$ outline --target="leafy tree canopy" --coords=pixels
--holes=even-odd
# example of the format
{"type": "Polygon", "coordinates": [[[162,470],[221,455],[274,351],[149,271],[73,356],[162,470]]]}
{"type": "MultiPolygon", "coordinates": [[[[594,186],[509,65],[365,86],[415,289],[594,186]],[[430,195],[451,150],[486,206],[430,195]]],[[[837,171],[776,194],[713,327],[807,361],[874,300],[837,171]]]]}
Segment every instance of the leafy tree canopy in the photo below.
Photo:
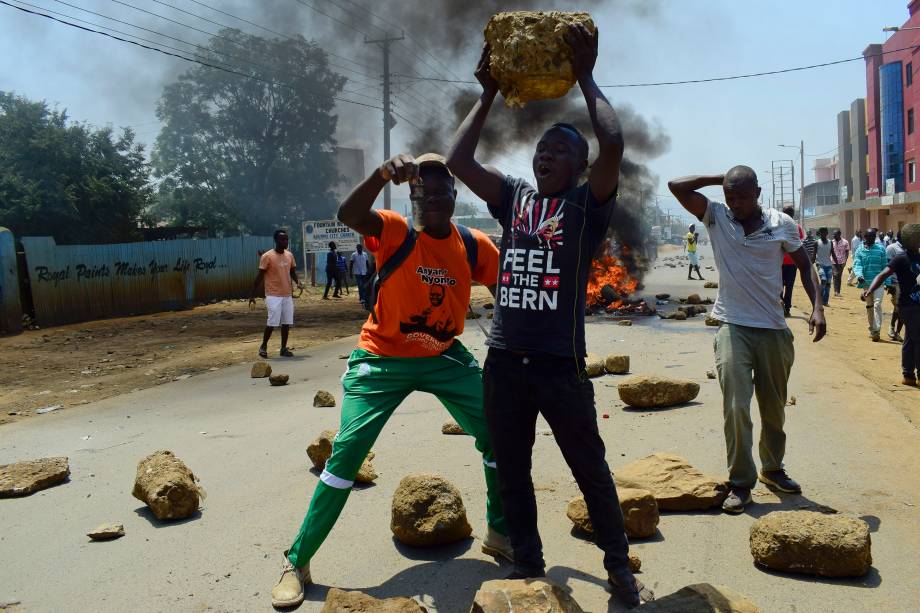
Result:
{"type": "Polygon", "coordinates": [[[152,160],[156,176],[160,179],[158,214],[177,225],[207,226],[215,232],[268,234],[279,226],[298,227],[301,219],[331,216],[336,203],[331,189],[338,179],[334,157],[336,117],[333,113],[336,96],[346,80],[330,70],[325,52],[316,45],[303,39],[266,39],[225,28],[208,43],[214,62],[250,74],[251,78],[199,65],[180,75],[177,81],[166,86],[157,108],[157,115],[165,124],[155,143],[152,160]]]}
{"type": "Polygon", "coordinates": [[[18,236],[52,236],[60,243],[102,243],[131,241],[138,238],[138,223],[152,200],[148,166],[144,158],[142,146],[134,143],[134,133],[127,128],[117,137],[111,128],[95,129],[87,124],[69,122],[66,111],[51,110],[45,102],[31,101],[12,93],[0,91],[0,225],[10,228],[18,236]]]}

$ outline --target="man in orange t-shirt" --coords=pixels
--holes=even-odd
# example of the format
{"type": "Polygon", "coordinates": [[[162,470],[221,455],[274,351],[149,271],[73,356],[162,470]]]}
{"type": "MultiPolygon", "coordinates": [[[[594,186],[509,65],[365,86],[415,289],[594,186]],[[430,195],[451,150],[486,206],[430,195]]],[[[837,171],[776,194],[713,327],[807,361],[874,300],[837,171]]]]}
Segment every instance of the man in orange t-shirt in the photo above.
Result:
{"type": "Polygon", "coordinates": [[[272,591],[272,604],[277,607],[295,606],[303,600],[303,586],[311,582],[309,562],[331,530],[345,504],[357,472],[390,415],[412,391],[422,391],[435,395],[474,442],[483,459],[487,491],[487,532],[481,549],[491,555],[513,558],[503,515],[496,467],[483,410],[481,369],[473,356],[456,337],[462,333],[473,280],[495,289],[498,269],[498,249],[482,232],[470,230],[477,249],[473,270],[461,232],[451,222],[456,196],[454,179],[441,156],[427,154],[416,159],[400,154],[384,163],[350,193],[339,209],[338,219],[361,234],[381,269],[398,250],[410,231],[409,221],[393,211],[372,209],[374,201],[389,180],[397,184],[412,182],[422,189],[424,195],[413,201],[413,225],[418,233],[412,251],[381,285],[372,314],[362,328],[358,347],[351,354],[344,377],[341,425],[297,538],[286,554],[281,578],[272,591]]]}
{"type": "Polygon", "coordinates": [[[304,285],[297,279],[295,258],[287,248],[290,239],[285,231],[279,229],[274,232],[275,248],[264,253],[260,258],[259,272],[254,282],[250,299],[250,305],[255,304],[255,295],[259,286],[264,282],[266,307],[268,311],[268,319],[259,351],[260,357],[267,358],[267,344],[275,327],[281,327],[281,346],[280,355],[284,357],[293,357],[293,353],[287,348],[289,329],[293,322],[292,281],[301,291],[304,285]]]}

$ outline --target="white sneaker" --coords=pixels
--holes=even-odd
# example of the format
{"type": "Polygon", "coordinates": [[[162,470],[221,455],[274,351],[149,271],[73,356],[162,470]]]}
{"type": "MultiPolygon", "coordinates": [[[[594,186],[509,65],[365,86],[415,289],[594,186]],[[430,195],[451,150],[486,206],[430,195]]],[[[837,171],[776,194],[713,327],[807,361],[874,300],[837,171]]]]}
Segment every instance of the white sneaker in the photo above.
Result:
{"type": "Polygon", "coordinates": [[[304,585],[312,583],[309,564],[300,569],[294,567],[285,554],[285,561],[280,579],[271,592],[273,606],[279,608],[286,608],[300,605],[304,599],[304,585]]]}

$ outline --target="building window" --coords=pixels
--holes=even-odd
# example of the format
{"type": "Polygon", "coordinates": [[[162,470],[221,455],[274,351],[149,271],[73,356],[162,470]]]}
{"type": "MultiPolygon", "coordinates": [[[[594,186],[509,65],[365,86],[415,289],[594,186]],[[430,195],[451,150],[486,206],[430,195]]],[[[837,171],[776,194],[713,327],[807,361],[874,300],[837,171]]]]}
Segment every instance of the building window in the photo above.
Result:
{"type": "Polygon", "coordinates": [[[912,68],[912,62],[906,63],[905,74],[906,86],[911,86],[913,81],[912,68]]]}
{"type": "Polygon", "coordinates": [[[907,116],[907,134],[913,134],[914,130],[914,109],[908,109],[907,116]]]}
{"type": "Polygon", "coordinates": [[[912,183],[916,182],[916,166],[914,161],[909,161],[907,165],[908,175],[908,183],[912,183]]]}

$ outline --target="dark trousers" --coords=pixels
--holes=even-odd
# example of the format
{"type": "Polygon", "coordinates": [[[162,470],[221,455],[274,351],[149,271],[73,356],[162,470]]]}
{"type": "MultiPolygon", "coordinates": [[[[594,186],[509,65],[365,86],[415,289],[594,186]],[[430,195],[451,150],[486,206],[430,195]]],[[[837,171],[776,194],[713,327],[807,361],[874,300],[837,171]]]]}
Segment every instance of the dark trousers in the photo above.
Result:
{"type": "Polygon", "coordinates": [[[904,341],[902,345],[902,370],[903,376],[908,378],[920,376],[920,305],[910,305],[906,306],[902,304],[899,308],[900,316],[905,328],[904,341]]]}
{"type": "Polygon", "coordinates": [[[605,457],[605,447],[598,430],[593,387],[583,372],[584,365],[575,363],[574,359],[549,356],[525,356],[501,350],[490,349],[483,368],[484,408],[497,464],[503,503],[517,570],[529,573],[544,569],[542,544],[537,527],[537,508],[531,475],[532,457],[537,416],[541,413],[552,429],[555,439],[585,498],[598,546],[604,553],[604,566],[611,574],[627,569],[628,544],[615,485],[605,457]]]}
{"type": "Polygon", "coordinates": [[[341,288],[341,283],[338,277],[337,269],[331,269],[327,268],[326,271],[327,282],[325,288],[324,297],[327,297],[330,289],[334,285],[334,296],[339,295],[341,288]]]}
{"type": "Polygon", "coordinates": [[[839,295],[841,291],[842,279],[843,273],[845,268],[845,264],[834,264],[833,269],[833,285],[835,294],[839,295]]]}
{"type": "Polygon", "coordinates": [[[794,265],[784,264],[782,267],[783,293],[782,298],[784,309],[788,312],[791,308],[791,304],[793,289],[795,284],[798,268],[794,265]]]}

